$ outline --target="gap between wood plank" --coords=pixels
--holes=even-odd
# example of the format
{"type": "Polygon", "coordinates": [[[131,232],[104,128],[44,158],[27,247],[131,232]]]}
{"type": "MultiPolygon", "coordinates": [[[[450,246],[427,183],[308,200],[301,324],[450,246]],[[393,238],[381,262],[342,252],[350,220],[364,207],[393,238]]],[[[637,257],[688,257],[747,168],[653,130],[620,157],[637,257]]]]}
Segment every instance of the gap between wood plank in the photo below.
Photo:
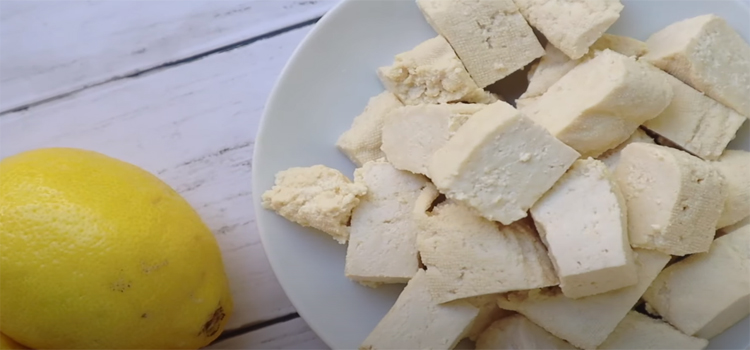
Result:
{"type": "Polygon", "coordinates": [[[211,343],[213,344],[219,342],[251,332],[275,325],[281,323],[289,321],[300,317],[297,312],[290,314],[286,315],[269,320],[251,324],[233,329],[225,331],[216,339],[211,343]]]}
{"type": "Polygon", "coordinates": [[[0,113],[0,117],[9,114],[23,111],[36,106],[73,95],[85,90],[120,80],[138,77],[147,74],[199,60],[214,54],[225,52],[246,46],[258,41],[272,38],[281,34],[317,23],[323,17],[317,17],[312,19],[288,26],[263,34],[259,35],[217,48],[184,58],[165,63],[149,68],[125,75],[113,77],[105,81],[88,85],[78,89],[18,107],[0,113]]]}

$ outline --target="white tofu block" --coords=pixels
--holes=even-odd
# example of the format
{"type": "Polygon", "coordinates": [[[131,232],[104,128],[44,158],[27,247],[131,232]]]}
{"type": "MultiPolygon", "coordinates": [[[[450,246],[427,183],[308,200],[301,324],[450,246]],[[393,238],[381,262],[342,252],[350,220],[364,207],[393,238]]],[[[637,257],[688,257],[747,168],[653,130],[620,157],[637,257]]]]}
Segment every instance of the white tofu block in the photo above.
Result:
{"type": "Polygon", "coordinates": [[[360,346],[360,350],[399,349],[453,349],[458,342],[466,333],[479,312],[478,308],[465,301],[458,301],[445,304],[439,304],[433,300],[429,292],[426,277],[424,270],[419,270],[415,276],[410,280],[392,308],[369,335],[360,346]]]}
{"type": "Polygon", "coordinates": [[[479,313],[468,332],[468,338],[473,341],[476,341],[481,334],[494,322],[505,317],[511,316],[516,313],[511,311],[500,309],[497,304],[497,299],[500,295],[485,295],[476,297],[464,299],[464,300],[478,308],[479,308],[479,313]]]}
{"type": "Polygon", "coordinates": [[[495,102],[478,112],[466,122],[442,148],[435,152],[430,163],[429,172],[435,185],[448,197],[464,203],[475,209],[484,217],[507,225],[528,215],[527,211],[564,173],[580,155],[552,136],[543,128],[504,102],[495,102]]]}
{"type": "Polygon", "coordinates": [[[486,331],[481,334],[476,343],[476,349],[540,349],[549,350],[553,349],[566,350],[578,350],[573,345],[551,334],[535,324],[522,315],[516,314],[493,322],[486,331]]]}
{"type": "Polygon", "coordinates": [[[713,163],[719,171],[724,177],[725,192],[727,195],[723,210],[717,224],[717,228],[723,228],[734,224],[742,220],[750,215],[750,152],[739,150],[726,150],[717,161],[713,163]]]}
{"type": "Polygon", "coordinates": [[[715,101],[687,85],[678,79],[666,73],[658,71],[671,84],[674,94],[674,98],[668,107],[655,118],[645,122],[643,126],[669,140],[683,149],[706,160],[714,160],[719,157],[746,119],[735,111],[715,101]]]}
{"type": "Polygon", "coordinates": [[[480,88],[490,85],[516,71],[521,69],[544,53],[542,46],[512,0],[416,0],[426,19],[437,32],[446,38],[466,67],[471,76],[480,88]]]}
{"type": "Polygon", "coordinates": [[[473,80],[447,41],[441,35],[417,45],[413,50],[396,55],[393,64],[389,66],[378,68],[378,76],[387,90],[396,95],[404,105],[434,104],[461,101],[487,103],[488,94],[479,88],[473,80]]]}
{"type": "Polygon", "coordinates": [[[354,119],[350,129],[343,133],[339,138],[336,144],[337,148],[343,153],[357,166],[361,166],[367,162],[376,160],[386,156],[381,150],[382,138],[382,130],[386,114],[395,109],[403,105],[394,94],[388,92],[384,92],[371,98],[362,113],[354,119]]]}
{"type": "Polygon", "coordinates": [[[649,53],[643,56],[643,59],[668,72],[694,88],[721,103],[735,110],[745,117],[750,117],[750,55],[750,46],[721,18],[712,14],[708,14],[677,22],[652,35],[647,41],[649,53]]]}
{"type": "Polygon", "coordinates": [[[352,210],[360,203],[360,199],[367,191],[367,187],[358,183],[352,183],[347,177],[337,170],[320,165],[309,167],[296,167],[287,169],[276,174],[275,185],[261,196],[263,208],[272,210],[289,220],[306,227],[311,227],[329,234],[337,241],[342,244],[346,243],[349,237],[349,228],[347,224],[350,219],[352,210]]]}
{"type": "Polygon", "coordinates": [[[548,250],[560,283],[560,287],[565,297],[578,298],[598,294],[637,284],[637,272],[628,238],[627,225],[627,210],[624,199],[608,168],[600,161],[589,158],[584,160],[577,160],[568,171],[531,209],[531,215],[542,239],[548,250]]]}
{"type": "Polygon", "coordinates": [[[668,322],[684,333],[698,337],[709,339],[721,333],[750,314],[750,225],[744,227],[715,240],[709,252],[692,255],[667,267],[656,279],[642,297],[668,322]]]}
{"type": "Polygon", "coordinates": [[[579,152],[583,157],[595,157],[625,141],[642,123],[657,116],[669,105],[673,95],[671,85],[654,69],[629,57],[605,49],[589,60],[578,65],[553,85],[541,96],[531,104],[520,107],[522,112],[547,129],[553,135],[579,152]]]}
{"type": "Polygon", "coordinates": [[[686,335],[664,322],[649,317],[631,310],[621,322],[610,336],[596,349],[601,350],[617,350],[628,349],[651,350],[677,349],[688,350],[694,349],[697,350],[706,348],[708,344],[708,340],[694,337],[686,335]]]}
{"type": "Polygon", "coordinates": [[[628,211],[628,229],[631,246],[658,250],[665,253],[679,256],[708,251],[715,234],[716,225],[723,209],[726,196],[723,187],[723,177],[713,165],[685,152],[664,146],[642,143],[633,143],[622,149],[620,161],[615,172],[615,177],[626,200],[628,211]]]}
{"type": "Polygon", "coordinates": [[[382,150],[391,164],[398,169],[429,176],[428,167],[432,155],[449,140],[458,129],[474,114],[486,106],[479,104],[443,104],[441,105],[430,105],[408,106],[396,109],[386,116],[382,132],[382,150]]]}
{"type": "Polygon", "coordinates": [[[588,53],[590,47],[619,17],[623,7],[619,0],[584,0],[580,1],[560,0],[514,0],[523,16],[532,26],[538,30],[555,46],[572,59],[577,59],[588,53]]]}
{"type": "Polygon", "coordinates": [[[345,274],[348,278],[371,286],[380,283],[406,283],[417,271],[419,265],[416,241],[418,230],[412,211],[421,192],[428,182],[426,178],[396,169],[390,164],[382,160],[367,163],[355,171],[355,181],[368,187],[368,193],[361,198],[360,204],[352,211],[349,243],[346,257],[345,274]]]}
{"type": "Polygon", "coordinates": [[[554,335],[582,349],[594,349],[604,341],[637,302],[654,279],[670,260],[670,256],[656,251],[648,250],[634,250],[635,258],[638,265],[638,281],[636,285],[605,293],[578,299],[571,299],[566,297],[557,289],[548,289],[509,293],[498,299],[498,303],[501,308],[516,311],[524,315],[533,322],[554,335]]]}
{"type": "Polygon", "coordinates": [[[440,303],[465,298],[511,291],[531,289],[557,285],[558,281],[543,244],[529,221],[520,221],[508,226],[500,226],[496,223],[482,218],[463,204],[449,200],[436,206],[429,215],[425,215],[419,220],[420,230],[417,240],[421,260],[427,268],[427,278],[433,298],[440,303]]]}
{"type": "Polygon", "coordinates": [[[639,127],[628,139],[621,144],[614,148],[607,151],[598,157],[596,158],[600,160],[609,168],[610,172],[614,173],[618,163],[621,155],[621,151],[628,145],[632,143],[637,143],[637,142],[653,144],[655,143],[653,139],[649,136],[642,130],[639,127]]]}

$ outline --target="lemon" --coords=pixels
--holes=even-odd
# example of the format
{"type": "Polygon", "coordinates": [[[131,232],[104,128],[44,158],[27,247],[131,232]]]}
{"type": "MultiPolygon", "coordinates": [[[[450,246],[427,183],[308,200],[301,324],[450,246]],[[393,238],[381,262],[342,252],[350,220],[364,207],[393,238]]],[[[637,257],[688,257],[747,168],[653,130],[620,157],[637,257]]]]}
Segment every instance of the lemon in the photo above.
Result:
{"type": "Polygon", "coordinates": [[[27,349],[27,348],[19,344],[5,335],[1,333],[0,334],[0,349],[3,350],[20,350],[27,349]]]}
{"type": "Polygon", "coordinates": [[[20,343],[33,348],[93,349],[106,348],[160,348],[164,349],[197,348],[207,345],[219,335],[232,311],[233,306],[219,249],[216,240],[197,214],[181,196],[154,176],[130,164],[93,152],[74,149],[53,148],[27,152],[0,160],[0,330],[20,343]]]}

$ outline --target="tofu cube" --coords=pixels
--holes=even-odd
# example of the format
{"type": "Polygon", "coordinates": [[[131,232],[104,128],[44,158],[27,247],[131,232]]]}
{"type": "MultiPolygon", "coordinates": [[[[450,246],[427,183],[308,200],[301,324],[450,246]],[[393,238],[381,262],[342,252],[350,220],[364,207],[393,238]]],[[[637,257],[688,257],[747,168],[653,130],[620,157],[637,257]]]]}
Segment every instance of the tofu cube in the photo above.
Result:
{"type": "Polygon", "coordinates": [[[606,166],[600,161],[589,158],[576,161],[571,168],[531,209],[531,214],[542,239],[546,246],[560,281],[560,288],[566,297],[577,298],[598,294],[632,285],[637,284],[637,272],[628,238],[627,225],[627,210],[624,199],[613,177],[606,166]]]}
{"type": "Polygon", "coordinates": [[[527,319],[527,318],[520,314],[516,314],[494,322],[481,334],[476,343],[476,349],[541,349],[575,350],[579,349],[569,343],[551,334],[527,319]]]}
{"type": "Polygon", "coordinates": [[[515,314],[514,312],[506,310],[500,309],[497,304],[497,299],[499,295],[492,294],[464,299],[464,300],[478,308],[479,308],[479,313],[468,332],[468,338],[473,341],[477,341],[478,337],[494,322],[501,319],[515,314]]]}
{"type": "Polygon", "coordinates": [[[445,304],[438,304],[431,296],[428,290],[428,285],[425,271],[420,269],[414,277],[407,284],[394,305],[360,346],[359,350],[402,349],[425,349],[444,350],[453,349],[458,342],[466,333],[479,312],[478,308],[465,301],[458,301],[445,304]]]}
{"type": "Polygon", "coordinates": [[[403,105],[394,94],[388,92],[384,92],[371,98],[362,113],[354,119],[350,129],[343,133],[339,138],[336,144],[337,148],[343,153],[357,166],[361,166],[369,161],[373,161],[385,157],[385,154],[381,151],[382,139],[382,130],[386,114],[395,109],[403,105]]]}
{"type": "Polygon", "coordinates": [[[623,7],[619,0],[584,0],[580,1],[560,0],[514,0],[520,11],[529,23],[538,30],[555,46],[572,59],[578,59],[587,53],[590,47],[619,17],[623,7]]]}
{"type": "Polygon", "coordinates": [[[628,145],[632,143],[637,143],[637,142],[653,144],[655,143],[653,139],[645,132],[642,129],[638,128],[628,139],[621,144],[614,148],[607,151],[598,157],[596,158],[600,160],[609,168],[610,172],[614,173],[621,156],[621,151],[628,145]]]}
{"type": "Polygon", "coordinates": [[[687,85],[678,79],[666,73],[659,71],[671,85],[674,93],[674,98],[668,107],[655,118],[645,122],[643,126],[665,138],[687,151],[706,160],[716,160],[722,153],[746,119],[735,111],[715,101],[687,85]]]}
{"type": "Polygon", "coordinates": [[[670,256],[656,251],[648,250],[634,250],[635,257],[638,268],[638,284],[631,286],[605,293],[577,299],[566,298],[557,288],[509,293],[498,299],[500,308],[519,312],[535,323],[554,335],[582,349],[595,349],[602,344],[637,302],[651,283],[670,260],[670,256]]]}
{"type": "Polygon", "coordinates": [[[360,202],[360,197],[367,193],[367,187],[359,183],[352,183],[347,177],[337,170],[320,165],[309,167],[296,167],[287,169],[276,174],[275,185],[261,196],[263,208],[275,211],[286,219],[306,227],[311,227],[329,234],[337,241],[342,244],[346,243],[349,237],[349,228],[347,224],[350,219],[352,211],[360,202]]]}
{"type": "Polygon", "coordinates": [[[692,255],[667,267],[656,279],[646,292],[643,298],[668,322],[684,333],[698,337],[709,339],[721,333],[750,314],[750,260],[747,255],[750,250],[750,225],[744,227],[715,240],[709,252],[692,255]]]}
{"type": "Polygon", "coordinates": [[[716,226],[724,205],[726,195],[723,189],[723,177],[713,165],[678,149],[643,143],[633,143],[624,148],[615,175],[619,186],[626,200],[628,211],[628,229],[631,246],[658,250],[667,254],[679,256],[708,251],[715,234],[716,226]]]}
{"type": "Polygon", "coordinates": [[[361,198],[360,204],[352,211],[349,243],[346,257],[345,274],[348,278],[370,286],[381,283],[405,283],[415,275],[419,267],[418,254],[416,242],[418,230],[412,211],[421,192],[428,182],[427,178],[404,171],[395,169],[392,165],[384,161],[373,161],[366,164],[355,171],[355,181],[368,187],[368,193],[361,198]]]}
{"type": "Polygon", "coordinates": [[[485,106],[480,104],[444,104],[442,105],[430,105],[408,106],[394,110],[386,117],[382,132],[382,150],[391,164],[398,169],[429,176],[428,167],[431,158],[435,151],[442,147],[469,118],[485,106]]]}
{"type": "Polygon", "coordinates": [[[393,65],[379,68],[377,72],[380,79],[387,90],[397,96],[404,105],[434,104],[461,101],[486,103],[489,95],[479,88],[473,80],[447,41],[441,35],[417,45],[413,50],[396,55],[393,65]]]}
{"type": "Polygon", "coordinates": [[[717,161],[713,162],[714,165],[724,177],[725,192],[727,195],[723,210],[717,224],[717,228],[723,228],[734,224],[750,216],[750,152],[739,150],[726,150],[717,161]]]}
{"type": "Polygon", "coordinates": [[[651,350],[678,349],[688,350],[693,349],[698,350],[706,348],[708,344],[708,340],[685,335],[668,324],[662,321],[654,319],[634,311],[630,311],[610,335],[605,342],[596,349],[601,350],[615,350],[628,349],[651,350]]]}
{"type": "Polygon", "coordinates": [[[712,14],[707,14],[677,22],[652,35],[647,41],[649,52],[643,59],[675,76],[687,84],[717,101],[733,109],[744,116],[750,118],[750,56],[750,48],[740,35],[731,28],[724,19],[712,14]]]}
{"type": "Polygon", "coordinates": [[[535,121],[546,128],[551,134],[578,151],[584,157],[595,157],[625,141],[642,123],[659,115],[669,104],[673,96],[672,88],[663,76],[647,65],[636,61],[632,58],[606,49],[589,60],[578,65],[554,84],[541,96],[532,103],[523,105],[521,111],[535,121]]]}
{"type": "Polygon", "coordinates": [[[517,220],[527,216],[527,210],[557,181],[579,156],[577,152],[549,134],[546,130],[504,102],[497,102],[484,108],[468,120],[445,145],[435,152],[428,168],[434,184],[448,197],[464,203],[475,209],[485,218],[508,225],[517,220]]]}
{"type": "Polygon", "coordinates": [[[544,53],[542,46],[512,0],[417,0],[418,5],[426,19],[437,32],[446,38],[478,86],[483,88],[521,69],[544,53]]]}
{"type": "Polygon", "coordinates": [[[520,221],[508,226],[500,226],[496,223],[483,218],[463,204],[448,200],[436,206],[429,215],[425,214],[419,221],[420,231],[417,240],[419,252],[423,263],[427,268],[426,276],[434,300],[441,303],[464,298],[557,285],[558,281],[546,251],[531,223],[527,221],[520,221]]]}

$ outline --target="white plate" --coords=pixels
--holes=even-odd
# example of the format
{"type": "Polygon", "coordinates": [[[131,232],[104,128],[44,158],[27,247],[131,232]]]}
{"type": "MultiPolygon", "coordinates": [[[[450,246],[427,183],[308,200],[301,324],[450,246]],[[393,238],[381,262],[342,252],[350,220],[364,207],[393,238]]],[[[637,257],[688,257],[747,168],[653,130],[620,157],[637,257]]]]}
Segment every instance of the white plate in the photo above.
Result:
{"type": "MultiPolygon", "coordinates": [[[[402,286],[395,285],[371,289],[352,282],[344,276],[345,246],[337,244],[328,235],[300,227],[260,207],[262,193],[273,185],[275,173],[290,167],[323,164],[340,170],[351,177],[355,167],[333,146],[339,135],[349,128],[353,118],[361,112],[368,99],[384,90],[374,73],[377,67],[390,64],[394,55],[410,49],[420,42],[436,35],[424,19],[413,1],[350,0],[342,3],[324,17],[303,42],[287,65],[270,98],[256,142],[253,164],[253,182],[257,221],[263,243],[272,266],[282,286],[299,313],[325,342],[334,349],[356,349],[393,304],[402,286]]],[[[678,20],[713,12],[725,18],[748,40],[750,36],[750,13],[746,5],[733,1],[624,0],[625,8],[619,21],[609,31],[645,40],[653,32],[678,20]]],[[[750,344],[748,332],[750,321],[746,319],[729,331],[713,340],[710,348],[747,348],[750,344]]],[[[733,144],[733,148],[750,149],[747,122],[733,144]]]]}

